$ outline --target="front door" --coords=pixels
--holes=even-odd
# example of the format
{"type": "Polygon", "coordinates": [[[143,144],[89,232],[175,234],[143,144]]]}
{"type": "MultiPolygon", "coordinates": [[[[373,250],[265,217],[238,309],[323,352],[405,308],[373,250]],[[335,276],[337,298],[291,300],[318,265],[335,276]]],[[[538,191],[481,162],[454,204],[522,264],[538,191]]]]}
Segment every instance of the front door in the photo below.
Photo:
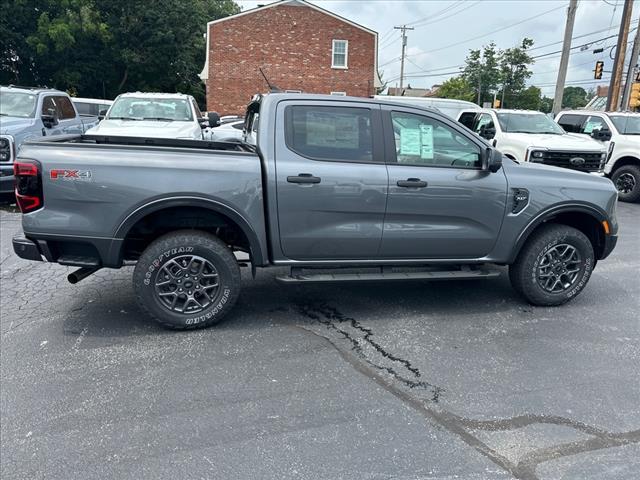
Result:
{"type": "Polygon", "coordinates": [[[325,102],[317,106],[310,102],[287,101],[279,103],[276,118],[276,164],[278,221],[281,249],[286,258],[299,260],[370,259],[377,255],[381,240],[388,180],[382,145],[380,110],[377,105],[345,102],[325,102]]]}
{"type": "Polygon", "coordinates": [[[415,111],[400,107],[384,106],[383,111],[383,122],[385,133],[385,143],[391,147],[386,150],[389,175],[389,193],[380,253],[385,258],[436,259],[440,258],[463,259],[480,258],[491,252],[499,233],[505,211],[507,192],[507,184],[503,169],[494,174],[482,169],[481,153],[487,146],[456,123],[428,113],[415,111]]]}

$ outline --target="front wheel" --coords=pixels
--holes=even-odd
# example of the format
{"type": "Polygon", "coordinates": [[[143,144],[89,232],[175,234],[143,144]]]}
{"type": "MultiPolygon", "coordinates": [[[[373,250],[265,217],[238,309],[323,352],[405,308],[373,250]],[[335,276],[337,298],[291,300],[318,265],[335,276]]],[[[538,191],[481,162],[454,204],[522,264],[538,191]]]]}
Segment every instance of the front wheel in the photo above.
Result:
{"type": "Polygon", "coordinates": [[[510,266],[509,273],[511,283],[514,289],[533,305],[544,306],[552,306],[564,304],[579,294],[586,285],[595,265],[595,256],[591,242],[581,231],[565,225],[549,224],[542,227],[529,238],[519,254],[514,264],[510,266]]]}
{"type": "Polygon", "coordinates": [[[187,329],[207,327],[219,322],[236,302],[240,289],[240,270],[235,257],[229,248],[221,240],[205,232],[185,230],[170,233],[159,238],[149,245],[140,257],[134,271],[133,280],[137,300],[141,307],[163,326],[174,329],[187,329]]]}
{"type": "Polygon", "coordinates": [[[636,202],[640,201],[640,166],[634,165],[625,165],[615,170],[611,178],[612,181],[618,191],[618,197],[621,201],[632,202],[636,202]]]}

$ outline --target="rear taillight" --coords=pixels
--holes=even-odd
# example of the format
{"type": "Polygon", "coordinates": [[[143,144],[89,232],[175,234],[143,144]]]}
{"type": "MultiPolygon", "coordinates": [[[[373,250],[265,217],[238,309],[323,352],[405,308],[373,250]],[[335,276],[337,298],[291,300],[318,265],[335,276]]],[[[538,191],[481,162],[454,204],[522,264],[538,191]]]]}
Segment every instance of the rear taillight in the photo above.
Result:
{"type": "Polygon", "coordinates": [[[13,166],[15,181],[15,192],[16,202],[22,213],[28,213],[43,207],[43,200],[41,171],[40,164],[36,161],[31,160],[27,161],[22,160],[14,162],[13,166]]]}

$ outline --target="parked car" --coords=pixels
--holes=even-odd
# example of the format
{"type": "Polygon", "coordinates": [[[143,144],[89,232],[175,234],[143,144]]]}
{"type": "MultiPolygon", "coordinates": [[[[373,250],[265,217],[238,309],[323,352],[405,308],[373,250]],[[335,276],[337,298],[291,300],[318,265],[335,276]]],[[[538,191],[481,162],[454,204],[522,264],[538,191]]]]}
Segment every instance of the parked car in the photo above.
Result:
{"type": "Polygon", "coordinates": [[[213,127],[219,125],[219,117],[215,116],[218,123],[211,124],[210,120],[203,116],[192,96],[183,94],[134,92],[122,94],[117,97],[103,120],[94,128],[87,132],[89,134],[115,136],[204,140],[210,140],[209,136],[205,132],[206,127],[213,127]]]}
{"type": "Polygon", "coordinates": [[[604,170],[607,176],[611,178],[618,190],[620,201],[636,202],[640,201],[640,113],[622,112],[608,112],[576,110],[578,111],[563,111],[557,115],[556,122],[568,132],[590,137],[604,144],[608,151],[608,158],[604,170]]]}
{"type": "Polygon", "coordinates": [[[489,141],[505,155],[517,161],[539,163],[586,172],[603,174],[607,151],[605,147],[592,139],[565,132],[559,125],[546,115],[538,111],[498,109],[475,109],[462,111],[458,117],[458,121],[483,138],[489,141]]]}
{"type": "Polygon", "coordinates": [[[616,218],[617,191],[609,179],[532,163],[516,163],[451,118],[427,109],[360,98],[285,93],[256,98],[247,109],[247,125],[260,114],[256,145],[144,138],[119,138],[89,135],[29,142],[16,165],[24,238],[13,239],[14,251],[22,258],[82,267],[68,278],[73,284],[102,267],[116,268],[137,261],[132,281],[140,306],[163,325],[179,329],[209,326],[219,321],[232,307],[240,292],[240,265],[233,253],[239,250],[248,253],[252,267],[291,267],[291,273],[278,278],[284,282],[486,278],[500,274],[492,265],[510,265],[510,280],[516,290],[534,305],[560,305],[578,295],[587,283],[597,260],[605,259],[616,245],[618,225],[616,218]]]}
{"type": "Polygon", "coordinates": [[[94,125],[97,119],[85,120],[77,112],[67,93],[53,89],[34,87],[0,86],[0,193],[4,196],[12,194],[14,187],[13,162],[23,143],[28,139],[67,134],[80,134],[94,125]]]}
{"type": "Polygon", "coordinates": [[[431,97],[390,96],[384,95],[377,95],[373,97],[378,100],[410,105],[425,108],[434,108],[440,112],[445,114],[454,119],[458,118],[459,113],[463,110],[478,108],[478,105],[471,102],[461,100],[431,97]]]}
{"type": "Polygon", "coordinates": [[[70,97],[79,114],[84,118],[94,118],[97,120],[101,120],[105,117],[108,110],[113,103],[112,100],[88,98],[70,97]]]}
{"type": "Polygon", "coordinates": [[[244,119],[242,118],[223,123],[219,126],[210,129],[209,132],[212,141],[240,141],[243,139],[244,119]]]}

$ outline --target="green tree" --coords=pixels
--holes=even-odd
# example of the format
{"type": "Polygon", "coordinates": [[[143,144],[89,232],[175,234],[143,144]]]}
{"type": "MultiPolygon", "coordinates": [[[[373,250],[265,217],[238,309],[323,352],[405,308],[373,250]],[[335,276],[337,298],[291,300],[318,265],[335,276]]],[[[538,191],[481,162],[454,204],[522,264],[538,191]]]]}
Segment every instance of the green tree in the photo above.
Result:
{"type": "Polygon", "coordinates": [[[509,101],[508,108],[512,108],[534,110],[540,110],[542,105],[541,90],[537,87],[531,86],[520,91],[517,96],[513,95],[509,97],[509,101]]]}
{"type": "Polygon", "coordinates": [[[522,108],[524,107],[515,107],[526,88],[526,81],[531,77],[532,73],[528,66],[534,63],[534,59],[529,55],[527,51],[534,43],[532,39],[524,38],[519,46],[507,49],[500,52],[500,67],[501,93],[502,102],[506,107],[522,108]]]}
{"type": "Polygon", "coordinates": [[[539,110],[545,113],[549,113],[552,111],[553,103],[554,99],[549,97],[543,96],[540,101],[540,105],[539,110]]]}
{"type": "Polygon", "coordinates": [[[474,101],[476,98],[476,93],[473,87],[466,79],[461,76],[457,76],[449,79],[442,83],[442,84],[438,89],[436,95],[437,97],[463,100],[468,101],[474,101]]]}
{"type": "Polygon", "coordinates": [[[501,82],[501,74],[499,66],[501,53],[496,47],[495,43],[491,42],[490,44],[485,46],[481,49],[471,50],[466,58],[462,76],[474,89],[477,102],[480,105],[491,97],[490,91],[497,89],[501,82]]]}
{"type": "Polygon", "coordinates": [[[0,36],[3,40],[0,52],[0,83],[40,84],[77,92],[79,96],[106,97],[111,98],[124,91],[144,90],[151,91],[178,91],[192,94],[202,102],[204,95],[204,87],[198,76],[205,59],[205,31],[207,22],[239,12],[241,8],[232,0],[161,0],[151,4],[145,0],[1,0],[0,25],[0,36]]]}
{"type": "Polygon", "coordinates": [[[583,107],[588,103],[588,95],[585,89],[581,87],[570,86],[564,88],[562,107],[572,109],[583,107]]]}

